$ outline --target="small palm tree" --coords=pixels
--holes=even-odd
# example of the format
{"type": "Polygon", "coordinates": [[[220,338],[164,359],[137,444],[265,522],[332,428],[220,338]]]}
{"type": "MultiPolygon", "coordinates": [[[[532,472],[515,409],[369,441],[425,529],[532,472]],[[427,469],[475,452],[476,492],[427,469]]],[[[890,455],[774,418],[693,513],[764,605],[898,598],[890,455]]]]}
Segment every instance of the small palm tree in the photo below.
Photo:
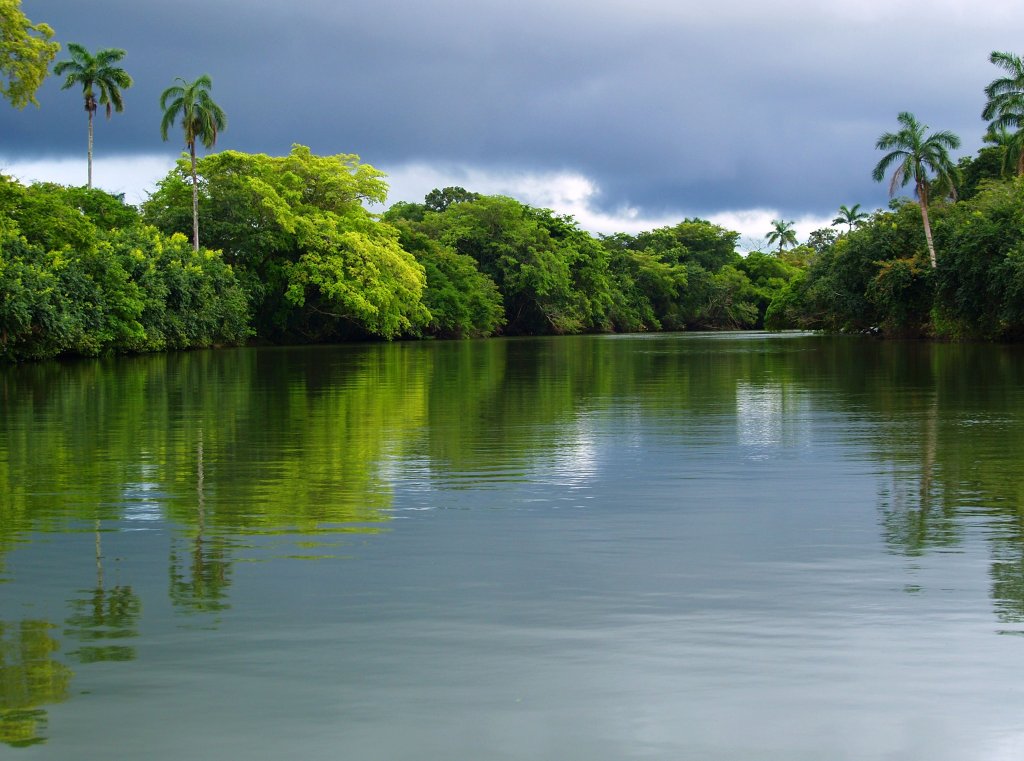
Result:
{"type": "Polygon", "coordinates": [[[1024,130],[1012,131],[1003,126],[990,126],[989,130],[983,138],[984,142],[988,143],[1001,150],[1002,158],[1000,172],[1004,176],[1014,173],[1021,174],[1024,163],[1024,130]]]}
{"type": "Polygon", "coordinates": [[[926,135],[927,125],[921,125],[910,112],[901,112],[897,118],[902,128],[896,133],[886,132],[876,142],[876,149],[890,151],[877,164],[872,173],[874,181],[881,182],[889,168],[895,165],[889,188],[890,197],[898,187],[906,186],[913,179],[922,217],[932,269],[938,267],[928,213],[930,193],[933,184],[938,185],[944,193],[955,197],[954,181],[957,171],[949,156],[949,151],[960,146],[960,138],[948,130],[926,135]]]}
{"type": "MultiPolygon", "coordinates": [[[[1024,131],[1024,62],[1021,57],[1011,53],[994,51],[990,55],[990,61],[1005,71],[1008,75],[994,80],[984,89],[988,99],[982,114],[983,119],[991,120],[990,133],[1016,133],[1018,146],[1024,131]]],[[[1016,151],[1017,164],[1016,169],[1017,174],[1024,174],[1024,152],[1016,151]]],[[[1008,144],[994,141],[998,145],[1008,144]]]]}
{"type": "Polygon", "coordinates": [[[174,80],[181,83],[167,88],[160,97],[160,107],[164,112],[161,124],[161,133],[163,140],[167,141],[169,128],[180,118],[191,160],[193,208],[193,242],[195,251],[199,249],[198,196],[196,142],[200,142],[208,149],[215,145],[219,133],[225,130],[227,122],[224,112],[213,100],[209,92],[213,82],[208,75],[202,75],[191,83],[181,78],[174,80]]]}
{"type": "Polygon", "coordinates": [[[54,73],[59,76],[67,76],[61,89],[68,89],[76,85],[82,85],[85,109],[88,115],[88,187],[92,189],[93,137],[93,118],[100,104],[105,106],[107,118],[111,117],[112,111],[122,112],[124,107],[121,90],[130,87],[133,81],[125,70],[115,65],[126,55],[124,50],[111,48],[101,49],[94,55],[78,43],[68,43],[67,48],[71,56],[70,60],[59,61],[54,67],[54,73]]]}
{"type": "Polygon", "coordinates": [[[859,226],[870,216],[865,212],[860,211],[861,206],[859,203],[850,208],[843,204],[839,208],[839,215],[831,221],[833,226],[843,224],[848,225],[848,232],[852,232],[852,230],[855,226],[859,226]]]}
{"type": "Polygon", "coordinates": [[[777,220],[772,220],[773,230],[766,237],[769,245],[777,243],[779,247],[778,251],[780,255],[786,245],[795,246],[798,244],[795,230],[793,228],[793,223],[789,221],[777,220]]]}

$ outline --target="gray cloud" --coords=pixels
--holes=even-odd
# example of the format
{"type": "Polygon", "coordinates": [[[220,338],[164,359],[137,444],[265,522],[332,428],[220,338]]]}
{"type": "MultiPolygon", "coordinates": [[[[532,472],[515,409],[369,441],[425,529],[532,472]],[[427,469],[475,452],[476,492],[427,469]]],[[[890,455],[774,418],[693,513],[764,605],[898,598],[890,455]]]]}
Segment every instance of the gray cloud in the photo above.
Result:
{"type": "MultiPolygon", "coordinates": [[[[295,141],[324,153],[355,152],[374,165],[455,163],[505,171],[573,171],[591,178],[602,190],[598,203],[609,209],[630,205],[652,215],[675,210],[704,214],[723,209],[773,207],[787,214],[826,213],[843,203],[885,204],[885,188],[870,181],[877,135],[895,126],[896,112],[909,109],[928,125],[960,132],[968,153],[980,144],[982,88],[996,73],[986,59],[992,49],[1014,49],[1024,30],[1024,11],[1008,0],[978,6],[957,0],[866,2],[850,8],[825,8],[812,0],[688,2],[653,0],[466,2],[461,0],[349,2],[261,0],[183,0],[173,3],[118,0],[24,0],[26,14],[54,26],[59,39],[97,47],[123,47],[136,84],[127,94],[127,111],[97,126],[97,153],[176,153],[181,145],[159,142],[157,96],[176,77],[213,76],[215,97],[227,111],[230,123],[218,147],[281,154],[295,141]]],[[[51,78],[40,93],[42,110],[0,108],[3,151],[11,157],[61,156],[84,152],[85,120],[79,99],[51,78]]]]}

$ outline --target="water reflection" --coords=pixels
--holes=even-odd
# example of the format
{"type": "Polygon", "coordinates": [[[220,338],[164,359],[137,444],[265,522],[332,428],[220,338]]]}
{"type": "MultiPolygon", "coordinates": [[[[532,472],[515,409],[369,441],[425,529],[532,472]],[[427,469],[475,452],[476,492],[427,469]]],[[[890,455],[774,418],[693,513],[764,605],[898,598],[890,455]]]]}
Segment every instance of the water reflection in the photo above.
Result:
{"type": "Polygon", "coordinates": [[[45,742],[47,723],[46,706],[64,701],[69,697],[69,684],[74,672],[53,656],[60,646],[50,634],[55,625],[42,620],[27,619],[18,621],[0,621],[0,742],[15,747],[25,747],[45,742]]]}
{"type": "Polygon", "coordinates": [[[750,459],[765,459],[784,448],[789,449],[811,445],[812,439],[810,421],[811,406],[808,396],[796,388],[779,382],[770,382],[755,384],[745,380],[738,380],[736,391],[736,414],[740,446],[750,459]]]}
{"type": "Polygon", "coordinates": [[[138,636],[138,623],[141,613],[141,600],[131,586],[118,584],[109,589],[105,585],[101,528],[100,521],[95,522],[95,556],[96,582],[92,589],[80,590],[79,596],[68,601],[72,611],[65,621],[64,635],[82,643],[77,650],[68,653],[82,663],[94,663],[106,661],[129,661],[135,659],[135,649],[121,641],[138,636]]]}
{"type": "MultiPolygon", "coordinates": [[[[992,593],[1000,616],[1019,619],[1024,606],[1020,568],[1022,487],[1014,474],[1024,452],[1019,388],[1024,387],[1024,363],[1016,348],[910,344],[902,345],[819,338],[764,339],[737,335],[720,337],[575,338],[207,352],[9,368],[0,371],[0,559],[31,532],[53,532],[82,520],[113,526],[170,525],[174,531],[168,554],[170,597],[182,610],[225,610],[239,536],[295,536],[305,557],[332,556],[346,534],[380,532],[390,519],[396,491],[492,488],[531,481],[585,485],[607,466],[600,443],[608,430],[639,448],[658,434],[707,443],[727,441],[732,420],[741,456],[753,462],[814,444],[817,428],[842,415],[846,444],[875,458],[883,475],[877,500],[882,534],[891,550],[911,557],[958,546],[971,522],[985,521],[992,550],[992,593]]],[[[98,584],[91,594],[110,607],[110,592],[98,584]]]]}

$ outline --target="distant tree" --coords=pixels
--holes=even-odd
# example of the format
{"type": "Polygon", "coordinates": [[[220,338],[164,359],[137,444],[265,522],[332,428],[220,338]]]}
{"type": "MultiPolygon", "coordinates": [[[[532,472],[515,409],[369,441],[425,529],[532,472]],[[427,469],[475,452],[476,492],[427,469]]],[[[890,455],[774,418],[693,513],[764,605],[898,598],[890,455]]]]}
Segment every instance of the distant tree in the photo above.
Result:
{"type": "Polygon", "coordinates": [[[167,141],[169,128],[180,118],[191,160],[192,178],[193,224],[193,244],[195,251],[199,250],[198,180],[196,165],[196,141],[200,142],[207,148],[212,148],[215,144],[219,133],[226,129],[226,116],[220,106],[214,102],[209,92],[212,82],[210,75],[202,75],[191,83],[181,78],[175,78],[181,85],[173,85],[161,94],[160,107],[164,112],[161,124],[161,133],[163,140],[167,141]]]}
{"type": "Polygon", "coordinates": [[[772,220],[773,230],[767,234],[766,238],[769,245],[778,243],[778,252],[781,254],[785,246],[796,246],[798,242],[792,222],[780,220],[772,220]]]}
{"type": "Polygon", "coordinates": [[[924,227],[932,269],[938,267],[928,213],[930,196],[933,185],[937,185],[944,194],[955,193],[953,188],[956,169],[949,156],[949,151],[960,146],[960,138],[948,130],[926,135],[927,126],[919,123],[910,112],[901,112],[897,118],[902,128],[897,133],[886,132],[877,139],[876,149],[889,151],[878,163],[871,174],[876,182],[882,182],[889,168],[895,165],[889,188],[890,197],[898,187],[904,186],[913,180],[924,227]]]}
{"type": "Polygon", "coordinates": [[[811,232],[808,237],[807,246],[812,250],[814,255],[820,255],[833,246],[838,238],[836,231],[831,227],[825,228],[820,228],[811,232]]]}
{"type": "MultiPolygon", "coordinates": [[[[1006,52],[993,51],[990,56],[990,61],[1008,74],[994,80],[984,89],[988,100],[981,116],[987,120],[991,120],[990,133],[996,135],[1014,134],[1015,153],[1017,161],[1016,174],[1024,174],[1024,151],[1019,150],[1024,132],[1024,61],[1017,55],[1006,52]]],[[[1007,143],[992,141],[998,145],[1007,143]]]]}
{"type": "Polygon", "coordinates": [[[1024,173],[1024,129],[1015,131],[1010,130],[1004,125],[991,125],[983,140],[998,150],[1001,156],[1000,169],[1001,176],[1024,173]]]}
{"type": "Polygon", "coordinates": [[[859,203],[850,208],[845,205],[841,205],[839,209],[839,215],[832,220],[832,225],[848,225],[848,232],[852,232],[853,228],[863,223],[869,216],[866,212],[861,212],[859,203]]]}
{"type": "Polygon", "coordinates": [[[108,120],[113,110],[122,113],[124,106],[121,90],[131,86],[133,80],[123,69],[114,65],[125,56],[125,50],[110,48],[100,50],[94,55],[78,43],[68,43],[68,49],[72,59],[58,62],[53,71],[59,76],[67,76],[61,89],[68,89],[76,85],[82,85],[85,107],[88,117],[88,187],[92,188],[93,134],[93,118],[99,105],[105,105],[108,120]]]}
{"type": "Polygon", "coordinates": [[[434,189],[425,196],[425,205],[428,210],[438,212],[442,212],[455,203],[477,200],[481,196],[477,193],[471,192],[459,186],[452,186],[441,189],[434,189]]]}
{"type": "Polygon", "coordinates": [[[21,0],[0,0],[0,94],[15,107],[20,109],[31,103],[38,106],[35,93],[47,75],[50,64],[60,48],[59,43],[50,41],[54,33],[51,27],[43,23],[34,24],[20,11],[21,0]]]}

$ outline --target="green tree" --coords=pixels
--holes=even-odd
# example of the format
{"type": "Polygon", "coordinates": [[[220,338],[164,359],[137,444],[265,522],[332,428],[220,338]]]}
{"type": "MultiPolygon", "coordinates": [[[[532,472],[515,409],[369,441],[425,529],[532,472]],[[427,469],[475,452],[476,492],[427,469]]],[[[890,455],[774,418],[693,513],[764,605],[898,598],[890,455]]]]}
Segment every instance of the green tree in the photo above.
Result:
{"type": "Polygon", "coordinates": [[[45,182],[26,187],[0,176],[0,360],[36,359],[66,354],[93,355],[101,353],[149,351],[242,342],[248,335],[248,301],[232,270],[218,253],[193,250],[185,235],[163,236],[156,229],[142,225],[136,209],[99,189],[67,188],[45,182]]]}
{"type": "Polygon", "coordinates": [[[773,230],[767,234],[766,238],[769,245],[778,243],[778,252],[781,254],[785,246],[796,246],[798,243],[795,230],[792,222],[776,219],[770,222],[773,226],[773,230]]]}
{"type": "Polygon", "coordinates": [[[60,48],[59,43],[51,41],[54,33],[51,27],[42,23],[34,24],[20,11],[21,0],[0,0],[0,93],[16,108],[23,108],[30,103],[38,106],[35,94],[48,72],[50,64],[60,48]]]}
{"type": "MultiPolygon", "coordinates": [[[[1011,130],[1016,133],[1012,142],[1017,161],[1015,169],[1017,174],[1024,174],[1024,152],[1019,149],[1024,132],[1024,61],[1017,55],[1006,52],[993,51],[990,55],[990,62],[1004,70],[1007,75],[993,80],[985,89],[987,101],[982,113],[983,118],[991,121],[990,131],[998,135],[1011,130]]],[[[998,145],[1010,144],[993,141],[998,145]]]]}
{"type": "Polygon", "coordinates": [[[208,149],[214,147],[219,133],[225,130],[227,123],[225,113],[213,100],[208,90],[213,86],[209,75],[202,75],[191,83],[181,78],[174,80],[182,84],[169,87],[160,96],[160,107],[164,112],[161,124],[161,134],[164,141],[168,140],[168,130],[180,118],[191,160],[192,176],[193,244],[195,251],[199,250],[198,182],[196,163],[196,141],[200,142],[208,149]]]}
{"type": "Polygon", "coordinates": [[[401,217],[402,207],[398,207],[396,217],[387,212],[383,218],[398,229],[400,246],[413,255],[425,271],[426,285],[422,300],[431,315],[425,332],[444,338],[482,337],[495,333],[504,323],[502,295],[491,278],[479,271],[473,258],[458,253],[416,229],[415,222],[401,217]]]}
{"type": "Polygon", "coordinates": [[[897,118],[902,128],[897,132],[886,132],[878,138],[875,148],[889,152],[878,162],[871,175],[876,182],[881,182],[890,168],[895,166],[890,183],[889,192],[893,196],[897,187],[903,187],[913,180],[923,223],[932,269],[938,268],[928,211],[931,189],[936,184],[943,189],[953,189],[956,171],[948,152],[960,146],[960,138],[950,131],[941,131],[926,135],[927,125],[920,124],[910,112],[901,112],[897,118]]]}
{"type": "Polygon", "coordinates": [[[850,208],[845,205],[840,205],[838,216],[833,219],[832,225],[848,225],[848,232],[852,232],[853,228],[861,224],[870,216],[865,212],[860,211],[861,206],[859,203],[850,208]]]}
{"type": "Polygon", "coordinates": [[[639,316],[646,325],[671,330],[690,328],[731,328],[756,322],[757,309],[752,300],[749,279],[736,269],[742,258],[736,250],[738,234],[705,220],[693,218],[677,224],[641,233],[634,237],[619,235],[604,239],[612,254],[612,268],[620,294],[627,294],[638,311],[624,307],[620,298],[616,308],[615,324],[629,324],[619,316],[632,314],[633,321],[639,316]],[[653,322],[644,315],[653,313],[653,322]]]}
{"type": "Polygon", "coordinates": [[[125,70],[115,65],[125,56],[125,50],[112,48],[101,49],[94,55],[78,43],[69,43],[67,47],[72,58],[56,63],[53,72],[59,76],[67,76],[61,89],[68,89],[76,85],[81,85],[84,99],[84,107],[88,117],[88,187],[92,188],[93,134],[94,117],[99,105],[104,105],[108,120],[114,110],[122,113],[124,106],[121,90],[131,86],[133,80],[125,70]]]}
{"type": "Polygon", "coordinates": [[[1024,129],[1013,131],[1007,128],[1005,124],[998,125],[992,124],[983,139],[997,150],[1001,157],[1000,168],[1000,175],[1005,176],[1024,173],[1024,129]]]}
{"type": "MultiPolygon", "coordinates": [[[[196,171],[204,189],[200,210],[206,220],[204,238],[211,247],[221,250],[250,292],[258,334],[267,339],[294,342],[334,341],[415,334],[430,319],[422,300],[425,283],[424,268],[399,244],[399,231],[370,213],[362,204],[364,200],[383,203],[388,189],[381,171],[359,161],[356,155],[315,156],[306,147],[295,145],[288,156],[253,155],[227,150],[198,159],[196,171]]],[[[181,232],[189,227],[190,167],[183,157],[144,205],[145,218],[166,233],[181,232]]]]}
{"type": "Polygon", "coordinates": [[[497,285],[503,295],[507,334],[571,333],[607,330],[612,299],[609,292],[608,263],[605,249],[567,217],[561,217],[546,209],[536,209],[504,196],[483,196],[476,199],[450,203],[443,212],[426,212],[419,231],[459,253],[472,258],[480,271],[497,285]]]}
{"type": "Polygon", "coordinates": [[[424,205],[426,209],[431,211],[442,212],[454,203],[476,200],[480,198],[480,194],[469,191],[459,186],[450,186],[443,189],[434,189],[426,195],[424,205]]]}

